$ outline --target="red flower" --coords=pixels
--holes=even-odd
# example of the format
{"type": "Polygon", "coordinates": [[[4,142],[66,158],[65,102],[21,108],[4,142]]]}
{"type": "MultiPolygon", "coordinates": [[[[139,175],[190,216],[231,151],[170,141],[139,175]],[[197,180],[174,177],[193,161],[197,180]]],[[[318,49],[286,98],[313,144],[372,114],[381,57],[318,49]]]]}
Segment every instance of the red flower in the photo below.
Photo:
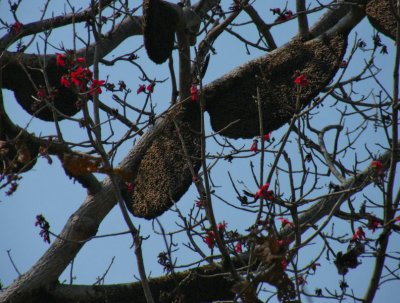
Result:
{"type": "Polygon", "coordinates": [[[126,184],[128,192],[132,192],[134,188],[134,187],[133,183],[129,182],[126,183],[126,184]]]}
{"type": "Polygon", "coordinates": [[[75,60],[75,64],[76,63],[80,65],[85,63],[86,61],[87,60],[83,57],[79,57],[75,60]]]}
{"type": "Polygon", "coordinates": [[[22,23],[21,23],[17,21],[17,22],[14,23],[11,27],[11,31],[12,33],[17,35],[18,34],[19,34],[22,28],[22,23]]]}
{"type": "Polygon", "coordinates": [[[253,143],[250,148],[250,151],[255,152],[259,151],[258,150],[258,141],[259,140],[255,139],[254,138],[253,143]]]}
{"type": "Polygon", "coordinates": [[[211,250],[215,245],[215,235],[213,231],[209,231],[208,230],[207,235],[203,240],[208,246],[211,250]]]}
{"type": "Polygon", "coordinates": [[[361,240],[365,240],[365,233],[362,228],[363,227],[358,227],[352,238],[353,242],[354,241],[358,239],[361,240]]]}
{"type": "Polygon", "coordinates": [[[69,80],[67,75],[63,75],[61,78],[61,82],[60,80],[61,85],[67,88],[70,88],[71,86],[71,84],[69,80]]]}
{"type": "Polygon", "coordinates": [[[308,79],[307,79],[305,74],[301,74],[295,78],[294,83],[303,87],[305,87],[309,85],[309,83],[308,79]]]}
{"type": "Polygon", "coordinates": [[[59,66],[63,67],[65,66],[65,62],[66,56],[62,54],[58,53],[56,53],[56,65],[59,66]]]}
{"type": "Polygon", "coordinates": [[[148,92],[151,93],[154,91],[155,83],[156,82],[151,82],[153,83],[150,83],[147,87],[148,92]]]}
{"type": "Polygon", "coordinates": [[[269,183],[265,183],[267,184],[262,185],[258,191],[256,192],[255,197],[256,198],[261,198],[266,200],[271,201],[274,199],[273,192],[272,190],[268,190],[270,184],[269,183]]]}
{"type": "Polygon", "coordinates": [[[242,253],[242,245],[240,241],[235,245],[235,252],[238,253],[242,253]]]}
{"type": "Polygon", "coordinates": [[[192,177],[192,182],[197,182],[198,178],[198,177],[199,176],[195,175],[193,176],[192,177]]]}
{"type": "Polygon", "coordinates": [[[105,81],[106,80],[99,80],[93,79],[92,82],[89,93],[91,94],[89,95],[94,95],[95,91],[97,94],[101,94],[102,93],[101,86],[104,85],[105,81]]]}
{"type": "Polygon", "coordinates": [[[43,99],[45,98],[47,94],[45,89],[43,88],[39,88],[36,94],[36,95],[38,99],[43,99]]]}
{"type": "Polygon", "coordinates": [[[381,226],[381,224],[379,220],[375,217],[374,216],[370,216],[368,219],[367,228],[373,232],[374,233],[377,228],[381,226]]]}
{"type": "Polygon", "coordinates": [[[78,87],[81,92],[85,90],[86,88],[87,83],[92,79],[92,72],[87,68],[82,68],[82,66],[79,66],[75,71],[71,72],[71,81],[74,85],[78,87]]]}
{"type": "Polygon", "coordinates": [[[284,271],[287,269],[288,263],[285,257],[284,256],[281,262],[282,266],[284,271]]]}
{"type": "Polygon", "coordinates": [[[199,94],[198,89],[196,84],[192,84],[191,89],[190,87],[191,98],[193,102],[196,102],[198,100],[199,94]]]}
{"type": "Polygon", "coordinates": [[[217,228],[219,231],[225,231],[226,227],[227,227],[228,223],[227,224],[224,220],[223,222],[218,223],[217,228]]]}
{"type": "Polygon", "coordinates": [[[281,14],[279,9],[279,12],[276,11],[279,16],[275,21],[276,22],[283,22],[289,20],[293,18],[293,12],[290,10],[285,11],[282,13],[281,14]]]}
{"type": "Polygon", "coordinates": [[[137,94],[139,94],[146,91],[146,86],[143,84],[138,86],[140,87],[137,89],[137,94]]]}
{"type": "Polygon", "coordinates": [[[270,133],[265,134],[263,139],[265,140],[263,141],[270,141],[272,133],[273,132],[268,132],[270,133]]]}
{"type": "Polygon", "coordinates": [[[278,245],[281,246],[288,246],[291,242],[291,241],[289,237],[284,238],[286,239],[281,239],[277,241],[278,245]]]}
{"type": "Polygon", "coordinates": [[[383,175],[384,171],[384,166],[381,161],[377,160],[375,160],[371,162],[370,167],[374,167],[372,168],[376,169],[378,175],[381,176],[383,175]]]}
{"type": "Polygon", "coordinates": [[[287,225],[288,225],[292,228],[294,227],[294,223],[285,218],[281,218],[283,217],[277,219],[280,221],[281,221],[282,225],[282,229],[283,228],[287,225]]]}

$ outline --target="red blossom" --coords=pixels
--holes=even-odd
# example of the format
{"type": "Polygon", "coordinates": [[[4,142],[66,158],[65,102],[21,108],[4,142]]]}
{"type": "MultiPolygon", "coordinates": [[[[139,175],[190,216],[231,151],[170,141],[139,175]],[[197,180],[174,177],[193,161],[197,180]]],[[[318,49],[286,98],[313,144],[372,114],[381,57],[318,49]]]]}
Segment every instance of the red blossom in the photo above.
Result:
{"type": "Polygon", "coordinates": [[[76,57],[75,63],[80,65],[85,63],[86,61],[87,60],[83,57],[78,57],[77,59],[76,57]]]}
{"type": "Polygon", "coordinates": [[[289,20],[293,18],[293,12],[291,10],[287,10],[282,13],[279,11],[279,13],[277,11],[277,14],[279,14],[279,16],[275,21],[276,22],[283,22],[289,20]]]}
{"type": "Polygon", "coordinates": [[[38,99],[43,99],[45,98],[47,94],[45,89],[43,88],[39,88],[36,94],[36,95],[38,99]]]}
{"type": "Polygon", "coordinates": [[[281,9],[279,8],[273,8],[269,10],[275,15],[276,14],[280,14],[281,13],[281,9]]]}
{"type": "Polygon", "coordinates": [[[94,95],[94,93],[101,94],[102,92],[101,86],[104,85],[105,81],[106,80],[99,80],[93,79],[92,82],[89,93],[91,94],[89,95],[94,95]]]}
{"type": "Polygon", "coordinates": [[[282,266],[284,271],[287,269],[288,263],[285,257],[284,256],[281,262],[282,266]]]}
{"type": "Polygon", "coordinates": [[[215,235],[213,231],[208,231],[207,234],[203,240],[208,246],[211,250],[215,245],[215,235]]]}
{"type": "Polygon", "coordinates": [[[265,134],[263,138],[265,142],[266,141],[270,141],[272,133],[273,132],[268,132],[270,133],[265,134]]]}
{"type": "Polygon", "coordinates": [[[309,82],[305,74],[301,74],[295,78],[294,83],[303,87],[305,87],[309,85],[309,82]]]}
{"type": "Polygon", "coordinates": [[[273,192],[272,190],[268,190],[270,184],[269,183],[265,183],[267,184],[262,185],[256,193],[255,196],[255,198],[262,198],[270,201],[274,199],[273,192]]]}
{"type": "Polygon", "coordinates": [[[288,246],[291,242],[291,241],[289,237],[287,237],[284,239],[277,240],[278,245],[281,246],[288,246]]]}
{"type": "Polygon", "coordinates": [[[155,82],[150,83],[147,87],[147,91],[150,93],[153,93],[155,85],[155,82]]]}
{"type": "Polygon", "coordinates": [[[71,86],[71,84],[67,75],[63,75],[61,78],[61,82],[60,80],[61,85],[67,88],[70,88],[71,86]]]}
{"type": "Polygon", "coordinates": [[[242,253],[242,245],[240,241],[235,245],[235,252],[238,253],[242,253]]]}
{"type": "Polygon", "coordinates": [[[205,201],[203,200],[197,200],[195,204],[196,204],[196,207],[200,208],[204,208],[205,204],[205,201]]]}
{"type": "Polygon", "coordinates": [[[196,84],[192,84],[191,89],[190,87],[191,98],[193,102],[194,102],[198,101],[199,93],[198,89],[196,84]]]}
{"type": "Polygon", "coordinates": [[[62,54],[58,53],[56,53],[56,65],[59,66],[64,67],[65,65],[66,56],[62,54]]]}
{"type": "Polygon", "coordinates": [[[134,188],[134,187],[133,183],[129,182],[126,183],[126,184],[128,192],[132,192],[134,188]]]}
{"type": "Polygon", "coordinates": [[[198,178],[198,177],[199,176],[195,175],[193,176],[192,177],[192,182],[197,182],[198,178]]]}
{"type": "Polygon", "coordinates": [[[85,90],[86,88],[87,83],[92,79],[92,73],[88,68],[84,68],[81,66],[79,66],[75,71],[71,72],[71,81],[74,85],[78,87],[81,92],[85,90]]]}
{"type": "Polygon", "coordinates": [[[384,171],[384,166],[382,162],[378,160],[375,160],[371,162],[370,167],[374,168],[377,172],[378,175],[381,176],[383,175],[384,171]]]}
{"type": "Polygon", "coordinates": [[[258,150],[258,140],[256,139],[254,139],[252,144],[250,148],[250,151],[255,152],[259,151],[258,150]]]}
{"type": "Polygon", "coordinates": [[[217,224],[217,229],[220,231],[225,231],[225,230],[227,226],[229,224],[224,221],[217,224]]]}
{"type": "Polygon", "coordinates": [[[17,21],[17,22],[14,23],[11,27],[11,31],[12,33],[17,35],[18,34],[19,34],[22,28],[22,23],[21,23],[17,21]]]}
{"type": "Polygon", "coordinates": [[[358,239],[361,240],[365,240],[365,233],[362,228],[363,227],[358,227],[352,238],[353,242],[354,241],[358,239]]]}
{"type": "Polygon", "coordinates": [[[399,216],[395,218],[395,222],[400,222],[400,216],[399,216]]]}
{"type": "Polygon", "coordinates": [[[141,86],[140,84],[137,90],[137,94],[139,94],[146,91],[146,87],[143,83],[141,86]]]}
{"type": "Polygon", "coordinates": [[[282,225],[282,229],[283,228],[287,225],[288,225],[292,228],[294,227],[294,223],[285,218],[281,218],[283,217],[277,219],[280,221],[281,221],[282,225]]]}
{"type": "Polygon", "coordinates": [[[368,218],[367,228],[370,230],[372,230],[372,233],[374,233],[376,229],[380,227],[381,225],[380,221],[376,218],[376,217],[372,216],[368,218]]]}

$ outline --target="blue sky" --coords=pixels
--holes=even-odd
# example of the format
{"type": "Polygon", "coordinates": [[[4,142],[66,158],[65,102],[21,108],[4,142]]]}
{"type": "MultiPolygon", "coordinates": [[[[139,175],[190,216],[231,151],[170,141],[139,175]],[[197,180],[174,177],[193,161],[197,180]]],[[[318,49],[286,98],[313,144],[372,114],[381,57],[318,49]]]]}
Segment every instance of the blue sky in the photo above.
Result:
{"type": "MultiPolygon", "coordinates": [[[[6,255],[9,249],[14,261],[21,272],[28,270],[38,259],[48,247],[38,235],[39,231],[34,225],[36,215],[42,213],[51,224],[51,231],[59,234],[70,215],[82,204],[87,192],[64,175],[58,160],[54,158],[53,165],[48,165],[46,159],[39,159],[33,170],[24,175],[18,191],[9,198],[0,192],[0,279],[6,287],[18,276],[6,255]]],[[[105,271],[114,256],[116,258],[104,282],[109,283],[131,282],[138,277],[130,235],[109,238],[93,240],[85,245],[74,262],[75,284],[91,284],[105,271]]],[[[258,56],[262,53],[251,48],[251,54],[247,56],[245,46],[228,34],[224,34],[215,44],[217,54],[212,56],[204,82],[207,83],[217,78],[238,65],[258,56]]],[[[219,163],[212,176],[220,195],[234,200],[235,196],[227,176],[227,170],[231,173],[234,179],[245,181],[253,192],[257,189],[251,178],[248,158],[233,164],[219,163]]],[[[151,222],[133,217],[134,224],[141,225],[143,236],[151,235],[149,240],[145,241],[143,247],[147,273],[154,277],[163,273],[163,268],[156,262],[158,253],[164,249],[162,238],[154,235],[151,222]]],[[[123,79],[134,92],[141,82],[139,71],[130,65],[119,63],[113,68],[102,69],[100,78],[104,79],[108,76],[109,80],[116,83],[123,79]]],[[[253,218],[229,209],[215,198],[214,202],[218,222],[224,220],[229,223],[229,228],[242,231],[250,225],[253,218]]],[[[376,64],[384,69],[378,77],[391,92],[392,75],[392,65],[394,58],[393,42],[381,35],[383,42],[390,48],[387,56],[377,55],[376,64]]],[[[128,230],[118,208],[114,208],[101,225],[98,234],[106,234],[128,230]]],[[[307,286],[311,293],[315,287],[323,287],[322,283],[341,279],[331,261],[320,269],[317,276],[311,277],[307,286]]],[[[23,126],[30,122],[30,117],[15,103],[11,92],[3,90],[7,111],[12,118],[23,126]]],[[[366,283],[364,279],[370,272],[371,259],[363,259],[362,267],[348,274],[349,285],[357,289],[365,289],[366,283]]],[[[36,20],[42,1],[25,1],[21,5],[18,15],[22,24],[36,20]]],[[[167,65],[158,66],[146,59],[146,52],[142,49],[138,54],[150,76],[161,80],[169,77],[167,65]]],[[[296,21],[274,28],[272,32],[278,45],[285,44],[296,32],[296,21]]],[[[167,80],[166,84],[157,84],[153,98],[157,105],[157,111],[164,109],[168,104],[170,96],[170,86],[167,80]]],[[[337,113],[334,108],[328,108],[332,101],[327,101],[325,107],[320,109],[320,114],[314,122],[316,126],[323,126],[337,120],[337,113]]],[[[61,42],[67,47],[72,47],[72,32],[70,28],[55,30],[52,36],[52,44],[58,46],[61,42]]],[[[118,54],[126,53],[142,45],[142,37],[133,37],[128,39],[106,58],[109,59],[118,54]]],[[[74,124],[62,121],[61,125],[67,140],[85,139],[85,132],[74,124]]],[[[284,1],[260,1],[256,3],[264,20],[273,20],[269,8],[275,6],[280,7],[284,6],[284,1]]],[[[393,282],[383,286],[377,300],[389,302],[400,295],[400,290],[393,287],[393,282]]],[[[33,120],[28,129],[38,134],[54,134],[54,128],[50,123],[33,120]]],[[[369,131],[361,141],[367,143],[369,148],[375,151],[379,150],[376,143],[382,142],[382,134],[369,131]]],[[[188,211],[196,199],[196,194],[193,188],[181,199],[178,205],[184,212],[188,211]]],[[[357,28],[358,36],[371,44],[372,29],[365,20],[357,28]]],[[[176,229],[177,216],[173,213],[168,212],[159,218],[168,230],[176,229]]],[[[190,262],[195,256],[186,249],[182,248],[174,254],[180,264],[190,262]]],[[[362,68],[364,54],[360,54],[349,68],[349,73],[354,74],[362,68]]],[[[60,0],[50,4],[48,17],[53,10],[56,16],[65,8],[60,0]]],[[[6,1],[0,1],[0,16],[6,20],[11,20],[6,1]]],[[[360,94],[367,94],[371,88],[371,82],[357,84],[360,94]]],[[[312,246],[299,256],[306,262],[316,249],[312,246]]],[[[253,28],[249,26],[242,30],[248,39],[256,39],[253,28]]],[[[122,158],[132,143],[128,142],[122,148],[117,157],[116,163],[122,158]]],[[[144,101],[144,96],[132,94],[130,102],[139,103],[144,101]]],[[[358,156],[365,157],[367,152],[361,143],[356,151],[358,156]]],[[[234,140],[235,145],[250,146],[252,140],[234,140]]],[[[277,143],[285,130],[285,126],[273,133],[277,143]]],[[[350,233],[349,226],[342,225],[335,228],[343,233],[350,233]]],[[[367,191],[378,201],[382,198],[372,188],[367,191]]],[[[59,280],[69,282],[69,267],[59,280]]],[[[346,121],[350,128],[356,126],[359,121],[346,121]]],[[[71,1],[77,8],[82,6],[83,1],[71,1]]],[[[113,102],[108,94],[101,97],[108,102],[113,102]]],[[[399,251],[400,245],[393,244],[391,249],[399,251]]],[[[216,151],[218,147],[210,142],[210,149],[216,151]]],[[[315,15],[310,17],[311,24],[319,17],[315,15]]],[[[176,241],[188,242],[183,237],[177,237],[176,241]]],[[[288,185],[287,180],[282,180],[281,188],[288,185]]],[[[37,40],[40,49],[43,45],[39,36],[37,40]]],[[[349,45],[355,40],[354,33],[349,40],[349,45]]],[[[273,160],[271,155],[266,156],[267,163],[273,160]]],[[[83,25],[78,25],[78,31],[83,33],[83,25]]],[[[293,1],[289,1],[289,8],[294,9],[293,1]]],[[[259,160],[258,156],[251,159],[256,164],[259,160]]],[[[116,131],[122,134],[125,130],[121,128],[116,131]]],[[[34,44],[30,50],[37,49],[34,44]]]]}

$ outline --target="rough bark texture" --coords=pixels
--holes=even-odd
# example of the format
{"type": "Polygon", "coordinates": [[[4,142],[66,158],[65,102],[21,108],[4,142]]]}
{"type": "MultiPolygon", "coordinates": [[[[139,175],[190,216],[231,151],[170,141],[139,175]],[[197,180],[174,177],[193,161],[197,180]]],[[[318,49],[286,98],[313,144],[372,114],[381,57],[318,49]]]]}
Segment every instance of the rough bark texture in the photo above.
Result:
{"type": "MultiPolygon", "coordinates": [[[[206,266],[201,268],[187,271],[150,280],[150,286],[155,302],[159,303],[188,302],[186,303],[205,302],[210,302],[218,298],[221,300],[232,300],[234,295],[230,290],[233,284],[232,280],[218,276],[210,277],[221,272],[217,267],[206,266]]],[[[88,303],[104,303],[109,302],[128,303],[146,303],[141,284],[139,281],[132,284],[100,286],[84,286],[54,285],[46,289],[41,289],[31,295],[26,299],[25,303],[47,302],[48,303],[69,303],[73,302],[88,303]]]]}
{"type": "MultiPolygon", "coordinates": [[[[397,24],[395,16],[395,13],[392,8],[390,4],[391,0],[372,0],[367,4],[366,11],[368,19],[373,26],[380,32],[392,39],[395,40],[397,24]]],[[[393,7],[397,8],[397,0],[392,1],[393,7]]]]}
{"type": "Polygon", "coordinates": [[[319,38],[306,42],[295,40],[267,55],[256,59],[235,69],[225,76],[206,86],[204,93],[207,103],[206,108],[210,115],[213,131],[221,131],[221,135],[233,138],[249,138],[259,135],[258,108],[254,98],[257,87],[260,88],[264,129],[266,133],[280,127],[288,121],[295,112],[297,93],[297,89],[294,81],[296,72],[306,75],[310,83],[307,87],[301,87],[300,102],[302,107],[310,104],[312,100],[332,79],[338,70],[347,46],[347,37],[343,35],[330,38],[319,38]],[[230,127],[226,128],[230,123],[240,120],[230,127]]]}

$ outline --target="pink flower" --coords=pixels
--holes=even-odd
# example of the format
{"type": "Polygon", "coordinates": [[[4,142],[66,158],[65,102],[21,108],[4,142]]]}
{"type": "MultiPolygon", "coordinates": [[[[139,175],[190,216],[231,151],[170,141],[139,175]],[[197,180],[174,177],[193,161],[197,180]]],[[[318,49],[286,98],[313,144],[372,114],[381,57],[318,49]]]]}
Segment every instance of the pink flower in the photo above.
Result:
{"type": "Polygon", "coordinates": [[[101,94],[102,92],[101,86],[104,85],[105,81],[106,80],[99,80],[93,79],[92,82],[89,93],[91,94],[89,95],[94,95],[94,93],[101,94]]]}
{"type": "Polygon", "coordinates": [[[384,166],[381,161],[377,160],[375,160],[371,162],[370,167],[374,168],[376,170],[378,175],[381,176],[383,175],[384,171],[384,166]]]}
{"type": "Polygon", "coordinates": [[[199,94],[198,89],[196,84],[192,84],[191,89],[190,87],[191,98],[193,102],[199,101],[198,100],[199,94]]]}
{"type": "Polygon", "coordinates": [[[62,54],[58,53],[56,53],[56,65],[59,66],[63,67],[65,66],[65,62],[66,56],[62,54]]]}
{"type": "Polygon", "coordinates": [[[265,183],[267,184],[262,185],[258,191],[256,192],[255,197],[256,198],[261,198],[266,200],[271,201],[274,199],[273,192],[272,190],[268,190],[270,184],[269,183],[265,183]]]}
{"type": "Polygon", "coordinates": [[[143,84],[138,86],[140,87],[137,89],[137,94],[139,94],[146,91],[146,86],[143,84]]]}
{"type": "Polygon", "coordinates": [[[253,143],[250,148],[250,151],[255,152],[259,151],[258,150],[258,141],[259,140],[255,139],[254,138],[253,143]]]}
{"type": "Polygon", "coordinates": [[[242,245],[240,241],[235,245],[235,252],[238,253],[242,253],[242,245]]]}
{"type": "Polygon", "coordinates": [[[203,200],[197,200],[195,204],[196,204],[196,207],[200,208],[204,208],[205,204],[205,201],[203,200]]]}
{"type": "Polygon", "coordinates": [[[354,241],[358,239],[361,240],[365,240],[365,233],[362,228],[363,227],[358,227],[352,238],[353,242],[354,241]]]}
{"type": "Polygon", "coordinates": [[[308,79],[307,79],[305,74],[301,74],[295,78],[294,83],[303,87],[305,87],[309,85],[309,83],[308,79]]]}
{"type": "Polygon", "coordinates": [[[281,221],[282,225],[282,229],[283,228],[287,225],[288,225],[292,228],[294,227],[294,223],[285,218],[281,218],[283,217],[277,219],[280,221],[281,221]]]}

